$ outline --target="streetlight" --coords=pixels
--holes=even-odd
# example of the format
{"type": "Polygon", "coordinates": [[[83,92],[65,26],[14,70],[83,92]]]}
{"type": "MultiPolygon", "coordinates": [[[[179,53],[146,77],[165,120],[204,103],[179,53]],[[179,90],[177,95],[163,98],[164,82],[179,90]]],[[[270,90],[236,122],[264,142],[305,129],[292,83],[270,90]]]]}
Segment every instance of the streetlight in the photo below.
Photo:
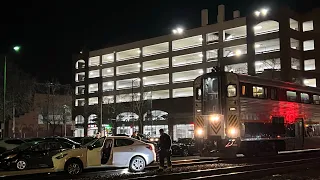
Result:
{"type": "MultiPolygon", "coordinates": [[[[5,134],[6,120],[6,88],[7,72],[6,74],[7,68],[7,55],[5,55],[4,58],[4,76],[3,93],[3,122],[4,126],[3,129],[2,138],[5,134]]],[[[17,54],[20,51],[21,47],[19,46],[14,46],[13,49],[17,54]]],[[[15,128],[14,126],[13,128],[15,128]]],[[[13,130],[14,132],[14,129],[13,130]]]]}
{"type": "Polygon", "coordinates": [[[184,31],[184,29],[180,27],[177,28],[172,30],[173,33],[176,34],[182,34],[184,31]]]}

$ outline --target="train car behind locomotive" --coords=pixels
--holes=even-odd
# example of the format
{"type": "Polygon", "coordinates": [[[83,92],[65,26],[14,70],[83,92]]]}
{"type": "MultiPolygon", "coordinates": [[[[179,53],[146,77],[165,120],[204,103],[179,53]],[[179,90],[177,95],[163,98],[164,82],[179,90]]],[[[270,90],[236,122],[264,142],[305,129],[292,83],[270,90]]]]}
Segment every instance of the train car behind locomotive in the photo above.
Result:
{"type": "Polygon", "coordinates": [[[276,153],[279,151],[301,149],[320,148],[320,90],[316,88],[302,86],[296,84],[231,73],[218,71],[205,74],[195,79],[194,84],[194,113],[195,135],[197,146],[202,156],[211,156],[217,154],[228,157],[233,157],[237,153],[241,153],[247,156],[250,156],[267,153],[276,153]]]}

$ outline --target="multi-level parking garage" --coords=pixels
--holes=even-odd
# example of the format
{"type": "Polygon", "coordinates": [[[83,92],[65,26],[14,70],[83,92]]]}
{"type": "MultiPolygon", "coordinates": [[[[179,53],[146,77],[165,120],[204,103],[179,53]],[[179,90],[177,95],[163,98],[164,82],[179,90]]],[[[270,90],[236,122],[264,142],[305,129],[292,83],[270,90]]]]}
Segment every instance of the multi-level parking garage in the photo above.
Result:
{"type": "Polygon", "coordinates": [[[267,9],[261,9],[245,17],[240,17],[240,11],[233,12],[234,18],[230,20],[225,20],[225,12],[223,4],[218,9],[217,24],[208,24],[208,10],[202,10],[202,27],[186,30],[179,27],[173,30],[172,34],[122,45],[91,51],[84,51],[80,54],[74,56],[74,84],[75,92],[73,116],[76,125],[75,136],[93,135],[98,129],[99,125],[103,126],[111,125],[114,129],[114,133],[129,134],[138,129],[144,133],[153,136],[158,136],[158,131],[161,127],[170,132],[174,139],[189,137],[193,137],[192,102],[193,87],[191,82],[198,76],[209,71],[212,67],[217,65],[219,58],[219,64],[224,70],[242,74],[255,75],[313,86],[320,86],[320,78],[318,69],[320,69],[320,54],[315,51],[320,45],[319,36],[320,26],[319,11],[314,10],[305,14],[299,14],[285,8],[277,10],[267,9]],[[102,117],[102,122],[93,120],[102,117]]]}

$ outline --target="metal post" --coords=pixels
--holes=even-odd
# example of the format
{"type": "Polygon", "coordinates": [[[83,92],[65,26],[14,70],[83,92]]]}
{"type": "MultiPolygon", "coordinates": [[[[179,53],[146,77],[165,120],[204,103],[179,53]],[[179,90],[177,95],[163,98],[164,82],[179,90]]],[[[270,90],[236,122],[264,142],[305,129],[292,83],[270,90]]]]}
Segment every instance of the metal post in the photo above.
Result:
{"type": "Polygon", "coordinates": [[[2,130],[3,130],[2,133],[2,137],[5,137],[5,133],[7,132],[5,132],[6,122],[6,80],[7,72],[6,74],[7,69],[7,65],[6,60],[7,62],[7,58],[5,55],[4,60],[4,80],[3,95],[3,124],[4,126],[2,130]]]}

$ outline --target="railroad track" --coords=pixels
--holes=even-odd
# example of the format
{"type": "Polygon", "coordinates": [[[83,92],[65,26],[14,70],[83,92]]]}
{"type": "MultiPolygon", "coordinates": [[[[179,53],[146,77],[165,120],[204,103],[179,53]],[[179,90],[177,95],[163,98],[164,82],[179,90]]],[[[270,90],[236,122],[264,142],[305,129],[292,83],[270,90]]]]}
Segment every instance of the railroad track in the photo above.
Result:
{"type": "MultiPolygon", "coordinates": [[[[226,168],[222,168],[205,170],[199,170],[196,172],[210,172],[209,174],[205,174],[208,176],[217,175],[218,170],[226,169],[219,175],[238,172],[238,169],[234,168],[248,168],[246,169],[240,169],[238,173],[245,171],[252,171],[253,165],[241,166],[236,165],[241,164],[248,163],[256,165],[260,167],[261,163],[268,164],[266,163],[273,164],[277,162],[289,161],[293,162],[292,159],[300,160],[302,156],[306,158],[320,157],[320,151],[311,151],[309,152],[301,152],[289,154],[281,154],[276,156],[247,158],[243,157],[239,158],[225,160],[213,159],[200,159],[180,160],[174,161],[173,166],[175,168],[180,168],[192,166],[209,165],[218,164],[216,163],[225,164],[230,164],[230,167],[226,168]],[[233,170],[229,172],[226,172],[227,168],[233,170]]],[[[104,168],[97,168],[85,170],[83,174],[76,177],[71,178],[73,179],[78,179],[91,177],[98,176],[103,176],[107,177],[110,175],[115,174],[115,176],[122,174],[127,174],[127,176],[120,179],[127,179],[133,177],[135,177],[130,179],[160,179],[174,177],[179,175],[176,174],[181,174],[186,175],[185,173],[189,174],[193,174],[195,172],[182,172],[169,174],[159,175],[155,175],[151,176],[150,174],[155,174],[155,170],[159,169],[157,165],[147,167],[145,172],[137,174],[130,173],[125,169],[121,169],[115,168],[111,170],[104,168]]],[[[13,177],[16,179],[33,179],[40,176],[48,180],[55,179],[69,179],[70,177],[66,176],[62,173],[52,173],[49,177],[47,172],[43,174],[31,175],[23,177],[15,176],[13,177]]],[[[198,175],[189,177],[185,176],[179,178],[198,178],[198,175]]],[[[13,176],[7,176],[8,179],[12,178],[13,176]]]]}
{"type": "Polygon", "coordinates": [[[294,160],[279,160],[276,162],[259,163],[244,165],[233,166],[222,168],[210,169],[176,173],[164,174],[149,176],[139,177],[135,178],[131,178],[128,180],[144,180],[151,179],[155,180],[172,179],[194,180],[211,179],[213,178],[218,179],[238,179],[242,177],[247,180],[248,176],[252,177],[256,176],[257,178],[259,175],[265,176],[269,173],[271,174],[275,173],[288,172],[291,170],[297,170],[297,168],[308,167],[313,167],[317,164],[319,164],[320,157],[315,157],[313,158],[306,158],[294,160]]]}

